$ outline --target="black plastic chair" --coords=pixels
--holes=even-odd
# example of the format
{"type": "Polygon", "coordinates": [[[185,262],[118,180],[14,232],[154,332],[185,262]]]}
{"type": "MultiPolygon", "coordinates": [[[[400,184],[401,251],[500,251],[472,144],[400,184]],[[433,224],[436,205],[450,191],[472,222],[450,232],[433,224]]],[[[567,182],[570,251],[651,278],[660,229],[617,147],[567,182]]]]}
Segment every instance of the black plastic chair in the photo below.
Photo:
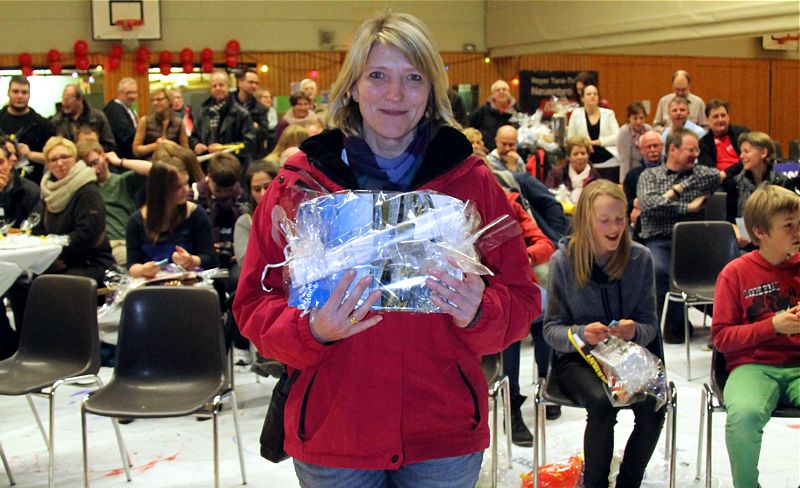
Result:
{"type": "Polygon", "coordinates": [[[108,385],[84,397],[81,409],[82,423],[84,486],[88,487],[88,466],[86,413],[117,418],[157,418],[187,416],[200,411],[210,403],[212,407],[214,450],[214,485],[219,487],[219,463],[218,418],[223,397],[229,397],[233,402],[233,416],[243,485],[246,481],[235,394],[227,371],[230,361],[226,353],[222,330],[219,296],[212,290],[200,287],[164,287],[137,288],[129,293],[123,302],[117,360],[113,376],[108,385]]]}
{"type": "Polygon", "coordinates": [[[794,139],[789,141],[789,161],[800,161],[800,140],[794,139]]]}
{"type": "MultiPolygon", "coordinates": [[[[539,466],[546,464],[546,426],[544,409],[547,404],[584,409],[585,406],[572,401],[561,389],[553,374],[552,364],[555,356],[555,352],[551,349],[548,360],[548,370],[546,378],[539,380],[535,387],[534,400],[534,428],[536,432],[533,447],[533,458],[534,488],[538,488],[538,474],[539,466]]],[[[674,383],[669,381],[667,385],[667,410],[665,446],[664,457],[669,463],[669,488],[675,488],[676,456],[676,449],[675,444],[676,436],[677,393],[674,383]]],[[[656,338],[646,347],[664,362],[663,340],[659,331],[656,338]]]]}
{"type": "MultiPolygon", "coordinates": [[[[704,383],[701,397],[700,422],[698,437],[696,480],[700,481],[701,457],[703,450],[703,432],[705,429],[705,472],[704,487],[711,488],[712,426],[712,413],[725,411],[723,392],[728,376],[726,359],[723,354],[714,349],[712,353],[711,372],[710,376],[711,385],[704,383]]],[[[779,406],[772,412],[772,417],[787,418],[800,418],[800,408],[788,406],[779,406]]]]}
{"type": "MultiPolygon", "coordinates": [[[[102,380],[97,376],[100,366],[100,350],[96,311],[96,286],[94,281],[85,277],[61,275],[43,275],[33,281],[26,303],[26,311],[18,350],[14,355],[0,363],[0,395],[18,396],[25,394],[48,449],[49,462],[48,475],[50,487],[54,485],[55,456],[54,451],[54,400],[57,389],[63,384],[91,383],[102,387],[102,380]],[[49,401],[49,435],[45,431],[37,410],[32,399],[32,394],[47,397],[49,401]]],[[[0,453],[10,480],[14,485],[12,475],[1,446],[0,453]]],[[[120,451],[125,450],[116,421],[114,427],[120,451]]]]}
{"type": "Polygon", "coordinates": [[[674,301],[683,302],[685,343],[687,366],[687,381],[691,381],[690,338],[688,311],[688,306],[708,305],[713,304],[716,279],[718,275],[727,264],[740,254],[732,225],[727,222],[698,221],[700,222],[678,222],[673,228],[670,270],[670,288],[665,297],[661,317],[661,329],[663,330],[669,303],[674,301]]]}
{"type": "Polygon", "coordinates": [[[709,221],[727,221],[727,193],[723,192],[714,192],[708,199],[704,207],[704,220],[709,221]]]}
{"type": "Polygon", "coordinates": [[[493,418],[491,445],[492,455],[491,468],[492,472],[491,479],[491,487],[497,487],[497,474],[499,465],[498,460],[498,410],[501,394],[503,403],[504,417],[504,425],[507,443],[508,469],[512,469],[511,427],[510,398],[510,391],[509,378],[503,374],[502,352],[482,357],[481,365],[489,386],[489,395],[493,403],[493,418]]]}

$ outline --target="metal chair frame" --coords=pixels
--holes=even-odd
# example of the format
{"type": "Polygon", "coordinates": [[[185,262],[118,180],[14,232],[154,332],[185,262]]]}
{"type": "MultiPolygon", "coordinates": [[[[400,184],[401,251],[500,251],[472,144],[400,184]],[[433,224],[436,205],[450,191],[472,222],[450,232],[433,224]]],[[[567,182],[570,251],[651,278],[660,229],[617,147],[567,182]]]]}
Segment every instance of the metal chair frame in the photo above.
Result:
{"type": "Polygon", "coordinates": [[[502,398],[504,412],[504,423],[508,461],[507,469],[512,469],[511,425],[510,418],[510,389],[509,378],[502,374],[503,367],[502,362],[502,352],[493,355],[483,356],[482,361],[483,369],[489,383],[489,396],[493,403],[491,450],[492,450],[491,477],[491,486],[496,488],[498,481],[498,470],[499,466],[498,457],[498,414],[499,403],[502,398]],[[492,364],[486,363],[492,360],[492,364]]]}

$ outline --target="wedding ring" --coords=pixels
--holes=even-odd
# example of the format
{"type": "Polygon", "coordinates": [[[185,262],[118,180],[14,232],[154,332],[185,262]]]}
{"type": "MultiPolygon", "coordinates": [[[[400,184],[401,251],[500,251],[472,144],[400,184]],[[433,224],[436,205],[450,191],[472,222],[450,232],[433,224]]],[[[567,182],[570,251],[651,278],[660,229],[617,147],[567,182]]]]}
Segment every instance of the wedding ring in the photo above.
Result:
{"type": "Polygon", "coordinates": [[[359,321],[359,320],[355,318],[355,317],[351,315],[349,318],[351,325],[356,325],[359,321]]]}

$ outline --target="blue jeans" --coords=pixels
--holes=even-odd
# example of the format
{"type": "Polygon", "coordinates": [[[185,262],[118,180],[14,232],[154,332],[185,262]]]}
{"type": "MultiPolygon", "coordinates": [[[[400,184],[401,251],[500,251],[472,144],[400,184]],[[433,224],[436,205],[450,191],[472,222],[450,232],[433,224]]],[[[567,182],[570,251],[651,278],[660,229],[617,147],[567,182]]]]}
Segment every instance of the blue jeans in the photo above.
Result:
{"type": "MultiPolygon", "coordinates": [[[[657,313],[660,315],[663,309],[665,294],[670,290],[670,281],[671,239],[649,239],[644,242],[646,246],[651,252],[655,270],[655,276],[657,307],[657,313]]],[[[676,302],[670,302],[667,312],[665,323],[665,330],[669,329],[673,332],[676,332],[682,336],[684,332],[682,304],[676,302]]]]}
{"type": "Polygon", "coordinates": [[[405,488],[427,487],[434,488],[473,488],[477,482],[484,452],[480,451],[467,455],[435,459],[406,465],[396,470],[367,470],[325,467],[294,460],[295,471],[301,486],[305,488],[376,488],[380,487],[405,488]]]}

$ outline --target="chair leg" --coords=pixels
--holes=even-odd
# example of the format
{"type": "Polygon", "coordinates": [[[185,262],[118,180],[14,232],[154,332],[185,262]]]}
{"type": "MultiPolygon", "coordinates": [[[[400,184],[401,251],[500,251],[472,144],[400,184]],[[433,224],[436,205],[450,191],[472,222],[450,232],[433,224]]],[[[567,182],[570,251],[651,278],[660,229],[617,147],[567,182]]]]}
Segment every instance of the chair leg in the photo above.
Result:
{"type": "Polygon", "coordinates": [[[541,436],[539,430],[539,422],[541,399],[540,397],[541,381],[537,381],[534,393],[534,419],[533,424],[534,430],[533,453],[532,475],[533,477],[533,488],[538,488],[539,449],[541,440],[541,436]]]}
{"type": "Polygon", "coordinates": [[[40,417],[37,409],[33,401],[32,395],[28,394],[26,398],[36,421],[40,432],[44,441],[45,446],[49,446],[49,442],[48,437],[45,431],[40,417]]]}
{"type": "Polygon", "coordinates": [[[670,292],[666,292],[664,300],[660,320],[660,328],[663,333],[666,320],[666,316],[669,305],[671,295],[670,292]]]}
{"type": "Polygon", "coordinates": [[[499,400],[498,396],[499,392],[498,385],[496,382],[493,386],[493,390],[490,396],[491,396],[493,402],[492,407],[493,414],[492,417],[492,428],[491,449],[492,453],[491,466],[491,484],[492,488],[496,488],[498,480],[497,472],[498,464],[497,455],[498,457],[498,437],[499,433],[498,426],[498,416],[499,400]]]}
{"type": "Polygon", "coordinates": [[[48,470],[48,484],[49,488],[54,488],[55,461],[54,448],[54,421],[55,395],[57,388],[63,384],[64,380],[58,380],[52,385],[48,394],[49,406],[49,433],[48,456],[49,461],[48,470]]]}
{"type": "Polygon", "coordinates": [[[669,488],[675,488],[676,478],[676,465],[677,461],[676,457],[677,425],[677,392],[674,383],[670,382],[668,387],[670,392],[669,414],[671,415],[670,430],[668,433],[668,439],[670,439],[669,460],[669,488]]]}
{"type": "Polygon", "coordinates": [[[16,484],[11,470],[1,443],[0,444],[0,459],[1,459],[8,477],[10,485],[13,486],[16,484]]]}
{"type": "Polygon", "coordinates": [[[701,465],[703,457],[702,455],[703,451],[703,437],[705,425],[705,419],[707,400],[707,393],[705,390],[701,392],[700,401],[700,410],[697,445],[696,466],[696,472],[695,481],[700,481],[701,471],[701,465]]]}
{"type": "Polygon", "coordinates": [[[81,405],[81,423],[82,445],[82,454],[83,476],[83,484],[84,488],[89,488],[88,461],[88,442],[85,403],[88,399],[90,395],[85,395],[82,400],[81,405]]]}
{"type": "Polygon", "coordinates": [[[687,364],[687,381],[691,381],[691,371],[690,348],[691,344],[690,337],[690,324],[688,318],[688,304],[686,300],[688,298],[685,293],[683,295],[684,301],[683,299],[684,330],[685,334],[684,336],[685,348],[687,364]]]}
{"type": "Polygon", "coordinates": [[[213,400],[212,414],[213,422],[213,453],[214,475],[214,484],[215,488],[220,488],[219,465],[219,449],[218,426],[218,416],[219,414],[221,397],[218,394],[213,400]]]}
{"type": "Polygon", "coordinates": [[[501,380],[501,390],[503,398],[504,418],[504,425],[506,434],[507,460],[507,469],[512,469],[512,438],[511,417],[510,394],[510,385],[508,377],[504,376],[501,380]]]}
{"type": "Polygon", "coordinates": [[[706,444],[705,477],[705,488],[711,488],[711,478],[712,446],[713,408],[713,400],[711,395],[707,395],[707,399],[705,408],[706,412],[706,444]]]}
{"type": "Polygon", "coordinates": [[[247,484],[244,460],[243,454],[242,439],[240,432],[239,421],[239,413],[237,407],[238,403],[235,392],[232,388],[230,395],[233,405],[233,418],[236,438],[237,440],[237,447],[243,486],[247,484]]]}

